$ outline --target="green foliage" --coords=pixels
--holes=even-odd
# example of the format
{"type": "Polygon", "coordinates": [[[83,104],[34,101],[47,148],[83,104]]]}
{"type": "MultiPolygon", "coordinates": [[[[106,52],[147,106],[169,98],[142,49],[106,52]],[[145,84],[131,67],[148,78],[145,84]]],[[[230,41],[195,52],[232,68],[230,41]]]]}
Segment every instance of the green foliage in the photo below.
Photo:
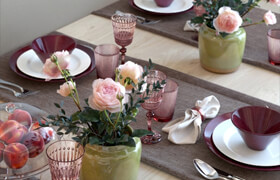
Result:
{"type": "MultiPolygon", "coordinates": [[[[89,143],[90,144],[96,144],[100,145],[109,146],[120,145],[135,146],[135,141],[134,143],[133,137],[139,137],[153,133],[147,130],[142,130],[136,129],[132,132],[129,125],[132,121],[136,121],[136,118],[135,118],[139,111],[138,109],[143,102],[148,98],[148,94],[153,91],[159,91],[166,82],[164,81],[156,82],[152,84],[148,84],[146,91],[142,90],[145,84],[145,80],[150,71],[153,67],[152,61],[149,60],[149,67],[144,67],[144,71],[141,80],[136,84],[129,78],[125,79],[126,84],[132,84],[134,87],[129,95],[129,102],[124,104],[123,111],[115,113],[111,113],[106,110],[102,111],[98,111],[93,109],[89,107],[88,103],[88,99],[85,100],[87,106],[83,108],[80,108],[78,98],[74,101],[80,110],[74,113],[69,117],[67,117],[64,109],[63,108],[63,102],[54,104],[58,109],[59,115],[49,115],[48,118],[49,119],[48,123],[41,125],[44,126],[49,126],[49,125],[58,127],[57,131],[57,135],[72,134],[74,140],[80,143],[84,146],[89,143]]],[[[64,79],[68,80],[69,74],[67,74],[67,71],[63,71],[67,77],[64,79]]],[[[118,71],[115,72],[120,80],[123,77],[118,76],[118,71]]],[[[121,101],[123,97],[120,97],[119,100],[121,101]]],[[[78,93],[75,88],[75,93],[78,93]]],[[[72,81],[71,77],[69,81],[72,81]]]]}

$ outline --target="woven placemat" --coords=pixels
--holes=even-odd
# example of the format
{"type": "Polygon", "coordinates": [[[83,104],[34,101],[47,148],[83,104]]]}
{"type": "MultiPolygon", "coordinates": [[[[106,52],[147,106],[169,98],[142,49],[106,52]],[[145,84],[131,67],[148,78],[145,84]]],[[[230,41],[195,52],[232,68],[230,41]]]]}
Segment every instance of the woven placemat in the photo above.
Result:
{"type": "MultiPolygon", "coordinates": [[[[93,14],[105,17],[110,18],[113,13],[117,10],[124,12],[128,12],[151,19],[162,19],[159,23],[147,25],[137,24],[137,27],[145,30],[165,36],[188,44],[197,47],[199,43],[197,42],[198,36],[197,32],[188,32],[182,31],[186,21],[195,16],[193,10],[183,13],[179,14],[167,15],[160,15],[150,14],[143,11],[136,10],[129,4],[130,0],[120,0],[102,9],[93,12],[93,14]]],[[[267,41],[267,37],[266,33],[269,28],[280,28],[280,23],[272,26],[266,26],[265,24],[250,26],[245,28],[247,33],[246,46],[243,58],[243,62],[267,69],[274,72],[280,73],[280,66],[276,66],[272,65],[268,62],[267,41]]],[[[263,16],[266,11],[261,9],[255,8],[248,15],[252,20],[254,22],[258,22],[263,19],[263,16]]],[[[280,20],[280,14],[276,14],[278,20],[280,20]]]]}
{"type": "MultiPolygon", "coordinates": [[[[165,123],[153,122],[152,128],[161,132],[163,136],[162,142],[154,145],[143,145],[142,157],[142,161],[154,167],[164,171],[182,179],[188,179],[192,180],[199,179],[203,179],[200,174],[196,171],[192,163],[193,158],[199,158],[207,162],[216,167],[250,180],[263,179],[276,179],[280,177],[280,172],[267,172],[248,170],[230,164],[222,160],[216,156],[210,151],[202,138],[194,145],[177,145],[170,143],[167,139],[167,134],[160,131],[165,123]]],[[[280,107],[275,105],[231,90],[194,77],[156,64],[155,68],[160,70],[167,74],[168,77],[173,79],[178,82],[179,86],[178,96],[175,111],[174,118],[184,116],[184,112],[186,108],[193,107],[196,101],[210,95],[215,95],[219,100],[221,104],[220,114],[231,112],[237,108],[249,105],[256,105],[267,106],[279,111],[280,107]]],[[[0,99],[6,102],[20,102],[27,103],[33,106],[38,107],[51,114],[57,113],[57,109],[52,103],[57,102],[64,101],[64,108],[66,112],[73,113],[77,109],[70,98],[64,98],[57,94],[56,91],[62,83],[51,83],[31,81],[18,76],[9,67],[9,59],[12,53],[0,57],[1,64],[0,69],[0,77],[4,79],[21,85],[30,90],[40,90],[40,93],[20,99],[15,97],[8,91],[0,90],[0,99]]],[[[81,100],[88,98],[92,90],[92,83],[96,78],[95,71],[86,76],[76,80],[77,87],[80,95],[81,100]]],[[[137,117],[137,122],[131,125],[135,128],[147,128],[145,115],[146,111],[141,109],[137,117]]],[[[127,59],[142,65],[147,65],[146,61],[128,57],[127,59]]],[[[210,120],[205,120],[202,125],[202,131],[205,127],[210,120]]],[[[79,41],[80,44],[85,44],[92,47],[95,46],[79,41]]]]}

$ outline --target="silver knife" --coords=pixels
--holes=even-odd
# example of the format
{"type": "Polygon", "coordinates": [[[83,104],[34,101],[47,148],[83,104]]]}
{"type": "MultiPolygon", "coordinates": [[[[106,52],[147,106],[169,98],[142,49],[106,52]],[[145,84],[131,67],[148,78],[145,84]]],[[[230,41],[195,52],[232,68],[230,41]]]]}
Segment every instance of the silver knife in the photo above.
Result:
{"type": "Polygon", "coordinates": [[[246,179],[233,175],[228,173],[222,170],[215,168],[214,168],[218,173],[219,174],[224,176],[225,177],[229,178],[231,180],[244,180],[246,179]]]}

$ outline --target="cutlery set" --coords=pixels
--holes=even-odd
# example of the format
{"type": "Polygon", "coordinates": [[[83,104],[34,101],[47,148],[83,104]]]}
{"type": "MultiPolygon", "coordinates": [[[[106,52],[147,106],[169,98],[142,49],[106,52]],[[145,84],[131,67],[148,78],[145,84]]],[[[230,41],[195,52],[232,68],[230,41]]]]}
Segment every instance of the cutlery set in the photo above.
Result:
{"type": "Polygon", "coordinates": [[[201,175],[207,179],[214,179],[231,180],[246,180],[244,179],[233,175],[223,171],[223,170],[218,169],[211,166],[205,162],[199,159],[194,159],[193,162],[194,165],[197,170],[201,175]]]}
{"type": "Polygon", "coordinates": [[[11,91],[14,95],[16,97],[24,97],[28,95],[32,95],[37,93],[40,91],[31,91],[27,89],[25,89],[22,87],[14,83],[10,82],[0,79],[0,88],[5,89],[11,91]],[[8,86],[12,86],[19,89],[21,91],[19,92],[9,87],[8,86]],[[9,85],[7,86],[5,86],[5,85],[9,85]]]}

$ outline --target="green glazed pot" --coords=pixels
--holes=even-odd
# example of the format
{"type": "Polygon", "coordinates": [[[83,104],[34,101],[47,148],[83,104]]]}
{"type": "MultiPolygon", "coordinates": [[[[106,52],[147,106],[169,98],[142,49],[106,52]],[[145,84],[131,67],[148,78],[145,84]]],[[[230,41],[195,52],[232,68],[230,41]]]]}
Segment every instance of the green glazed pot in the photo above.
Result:
{"type": "Polygon", "coordinates": [[[139,138],[134,138],[137,147],[130,147],[121,145],[115,146],[109,146],[91,145],[87,144],[85,147],[85,153],[83,157],[81,171],[80,179],[83,180],[94,180],[92,179],[101,180],[135,180],[137,179],[141,156],[142,146],[141,142],[139,138]]]}
{"type": "Polygon", "coordinates": [[[200,62],[202,67],[209,71],[219,73],[228,73],[236,71],[242,62],[242,58],[244,53],[246,38],[246,34],[245,29],[241,28],[237,31],[224,37],[216,34],[216,30],[210,28],[205,25],[202,25],[199,31],[199,46],[200,62]]]}

